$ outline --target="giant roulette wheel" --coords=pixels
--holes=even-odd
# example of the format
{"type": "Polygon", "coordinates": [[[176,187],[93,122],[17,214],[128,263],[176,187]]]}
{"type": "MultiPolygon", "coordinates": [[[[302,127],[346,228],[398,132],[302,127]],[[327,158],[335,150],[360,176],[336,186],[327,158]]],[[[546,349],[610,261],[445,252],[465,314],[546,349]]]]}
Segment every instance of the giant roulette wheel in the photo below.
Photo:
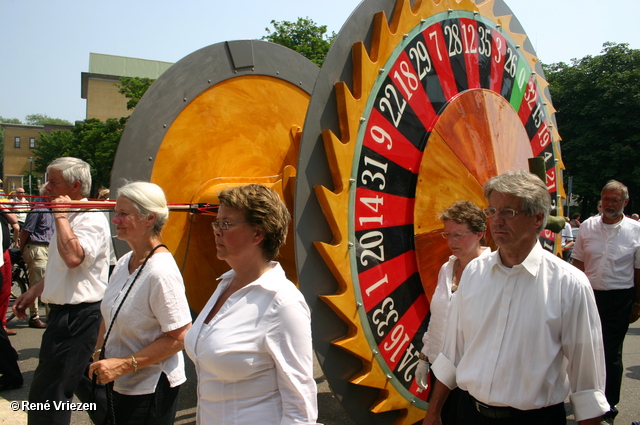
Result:
{"type": "MultiPolygon", "coordinates": [[[[215,288],[217,278],[229,268],[216,258],[211,226],[216,210],[196,206],[216,206],[218,192],[227,187],[250,183],[266,184],[280,194],[295,218],[280,260],[289,278],[297,283],[311,308],[314,347],[320,364],[335,396],[357,424],[413,424],[421,421],[428,407],[428,391],[419,391],[413,380],[439,269],[449,255],[437,214],[457,200],[467,199],[485,207],[481,186],[491,177],[509,169],[528,169],[530,160],[537,159],[554,204],[561,210],[562,164],[552,106],[540,64],[523,29],[503,0],[363,0],[338,34],[321,70],[300,55],[281,46],[254,40],[229,41],[208,46],[185,57],[162,75],[141,99],[123,134],[115,160],[111,185],[113,192],[127,180],[147,180],[161,185],[170,201],[193,206],[184,212],[172,212],[162,235],[182,271],[191,308],[198,313],[215,288]]],[[[558,251],[557,236],[546,231],[540,240],[550,251],[558,251]]]]}
{"type": "MultiPolygon", "coordinates": [[[[429,307],[439,269],[449,254],[437,214],[457,200],[467,199],[485,207],[482,186],[491,177],[511,169],[529,169],[530,158],[541,158],[547,186],[555,205],[564,196],[560,176],[562,165],[551,103],[541,67],[526,34],[503,1],[433,0],[364,0],[344,24],[319,74],[306,116],[299,157],[295,202],[296,260],[300,286],[313,311],[314,345],[323,370],[336,396],[358,424],[413,424],[421,421],[428,406],[428,391],[421,391],[414,382],[414,374],[429,318],[429,307]]],[[[542,242],[548,250],[556,251],[555,234],[543,233],[542,242]]]]}

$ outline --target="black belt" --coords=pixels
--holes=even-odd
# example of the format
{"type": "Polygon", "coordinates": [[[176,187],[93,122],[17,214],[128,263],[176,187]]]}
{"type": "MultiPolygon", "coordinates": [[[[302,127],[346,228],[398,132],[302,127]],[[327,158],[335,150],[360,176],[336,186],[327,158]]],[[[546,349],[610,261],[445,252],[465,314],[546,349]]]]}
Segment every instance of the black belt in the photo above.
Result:
{"type": "Polygon", "coordinates": [[[51,310],[73,309],[83,308],[86,307],[92,306],[96,304],[100,304],[101,302],[99,301],[97,302],[89,303],[67,304],[47,304],[51,310]]]}
{"type": "Polygon", "coordinates": [[[481,402],[470,396],[471,401],[476,411],[486,417],[494,419],[504,419],[511,418],[518,415],[516,414],[523,411],[510,407],[503,407],[491,406],[481,402]]]}
{"type": "Polygon", "coordinates": [[[556,405],[548,406],[543,408],[530,410],[521,410],[511,407],[507,407],[491,406],[479,401],[469,394],[470,400],[476,411],[477,411],[482,415],[488,418],[497,419],[504,419],[522,417],[535,417],[548,415],[550,410],[558,409],[560,408],[564,410],[564,404],[560,403],[556,405]]]}
{"type": "Polygon", "coordinates": [[[33,242],[31,241],[26,244],[26,245],[30,245],[45,246],[49,246],[49,243],[45,242],[33,242]]]}

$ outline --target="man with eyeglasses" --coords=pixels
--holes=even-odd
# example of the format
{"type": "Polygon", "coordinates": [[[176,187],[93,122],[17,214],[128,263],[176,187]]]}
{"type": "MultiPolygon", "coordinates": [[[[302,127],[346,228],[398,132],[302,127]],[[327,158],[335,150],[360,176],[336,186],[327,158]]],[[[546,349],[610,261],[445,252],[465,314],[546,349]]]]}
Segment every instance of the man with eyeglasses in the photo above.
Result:
{"type": "Polygon", "coordinates": [[[616,406],[620,399],[620,392],[623,372],[622,353],[624,339],[630,323],[635,322],[640,316],[640,223],[624,216],[623,211],[629,200],[628,188],[620,182],[611,179],[601,190],[602,214],[585,221],[580,228],[572,256],[574,265],[585,272],[593,288],[603,330],[606,370],[606,385],[605,394],[612,409],[603,416],[606,423],[612,424],[618,412],[616,406]]]}
{"type": "Polygon", "coordinates": [[[451,389],[458,387],[463,391],[458,406],[458,425],[507,424],[530,425],[566,425],[564,401],[569,394],[578,424],[599,425],[602,414],[610,409],[604,394],[604,357],[600,324],[592,291],[587,278],[583,273],[543,248],[538,241],[539,234],[545,226],[551,207],[551,200],[545,184],[536,176],[525,171],[510,171],[491,179],[484,185],[484,193],[490,206],[484,210],[489,219],[490,231],[498,250],[486,257],[473,260],[465,269],[449,316],[443,352],[439,355],[432,367],[437,380],[424,424],[441,424],[440,415],[442,404],[451,389]]]}

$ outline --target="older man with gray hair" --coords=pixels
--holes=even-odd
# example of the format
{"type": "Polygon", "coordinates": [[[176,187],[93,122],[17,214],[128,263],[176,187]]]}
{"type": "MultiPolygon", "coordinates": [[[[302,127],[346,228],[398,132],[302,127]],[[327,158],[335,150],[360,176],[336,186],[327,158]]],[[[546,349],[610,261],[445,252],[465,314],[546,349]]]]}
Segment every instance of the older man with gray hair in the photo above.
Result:
{"type": "Polygon", "coordinates": [[[458,386],[463,391],[458,406],[459,425],[493,424],[546,425],[566,424],[564,401],[569,394],[578,424],[599,425],[601,415],[609,409],[604,394],[604,359],[601,330],[593,294],[586,276],[574,267],[542,248],[537,238],[545,225],[552,204],[545,185],[537,176],[525,171],[510,171],[491,179],[485,184],[484,193],[490,205],[484,210],[489,219],[490,231],[498,250],[486,257],[473,260],[465,268],[449,317],[443,351],[431,367],[437,380],[424,424],[440,424],[440,409],[450,390],[458,386]]]}
{"type": "Polygon", "coordinates": [[[615,406],[619,402],[623,371],[622,354],[623,344],[630,322],[635,322],[640,316],[640,223],[624,216],[623,211],[629,200],[628,188],[619,181],[611,180],[602,188],[601,195],[602,214],[583,222],[572,254],[574,266],[585,272],[593,288],[603,331],[606,367],[606,384],[605,393],[611,409],[604,417],[606,423],[613,424],[618,411],[615,406]]]}
{"type": "MultiPolygon", "coordinates": [[[[91,188],[90,165],[77,158],[65,157],[54,160],[47,169],[49,179],[44,190],[51,198],[55,229],[49,247],[49,257],[44,278],[33,286],[14,302],[14,311],[18,317],[26,317],[25,309],[40,295],[42,301],[50,305],[50,314],[41,344],[38,367],[35,372],[29,394],[29,403],[49,403],[52,407],[55,402],[70,402],[94,350],[101,321],[100,306],[107,285],[110,249],[110,228],[105,215],[99,212],[80,212],[71,207],[74,201],[86,200],[91,188]]],[[[28,415],[29,424],[69,424],[71,417],[70,409],[29,410],[28,415]]]]}

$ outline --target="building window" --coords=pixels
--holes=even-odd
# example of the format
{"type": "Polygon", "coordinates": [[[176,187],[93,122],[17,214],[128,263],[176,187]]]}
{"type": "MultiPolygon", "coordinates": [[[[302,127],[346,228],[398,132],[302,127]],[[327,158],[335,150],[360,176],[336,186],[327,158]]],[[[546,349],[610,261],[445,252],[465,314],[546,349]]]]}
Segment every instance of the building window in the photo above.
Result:
{"type": "Polygon", "coordinates": [[[29,140],[29,147],[30,149],[34,149],[36,146],[36,139],[33,137],[32,136],[29,140]]]}
{"type": "Polygon", "coordinates": [[[20,148],[20,144],[21,140],[19,136],[16,136],[14,140],[14,147],[16,148],[20,148]]]}

